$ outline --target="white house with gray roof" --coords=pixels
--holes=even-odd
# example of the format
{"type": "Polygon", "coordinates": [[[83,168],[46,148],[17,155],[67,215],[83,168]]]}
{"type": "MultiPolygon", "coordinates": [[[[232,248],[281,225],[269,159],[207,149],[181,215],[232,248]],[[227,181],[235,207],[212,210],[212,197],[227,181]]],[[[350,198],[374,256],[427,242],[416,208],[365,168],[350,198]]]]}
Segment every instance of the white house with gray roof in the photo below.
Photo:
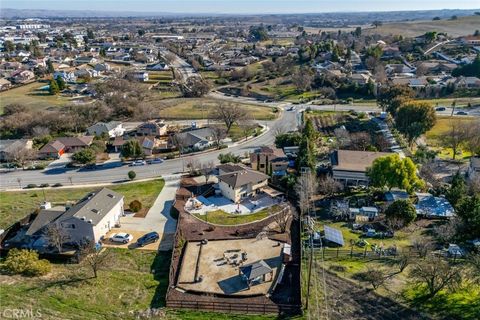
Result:
{"type": "Polygon", "coordinates": [[[115,226],[119,223],[120,218],[124,213],[124,196],[106,188],[100,190],[89,194],[73,206],[65,210],[57,207],[45,210],[41,210],[28,229],[26,235],[33,236],[46,237],[46,231],[49,225],[55,224],[68,235],[68,242],[79,242],[87,240],[97,242],[115,226]]]}
{"type": "Polygon", "coordinates": [[[125,128],[124,128],[122,123],[117,121],[112,121],[107,123],[103,122],[99,122],[87,128],[87,132],[89,136],[90,135],[100,136],[105,133],[111,138],[113,138],[121,136],[125,133],[125,128]]]}

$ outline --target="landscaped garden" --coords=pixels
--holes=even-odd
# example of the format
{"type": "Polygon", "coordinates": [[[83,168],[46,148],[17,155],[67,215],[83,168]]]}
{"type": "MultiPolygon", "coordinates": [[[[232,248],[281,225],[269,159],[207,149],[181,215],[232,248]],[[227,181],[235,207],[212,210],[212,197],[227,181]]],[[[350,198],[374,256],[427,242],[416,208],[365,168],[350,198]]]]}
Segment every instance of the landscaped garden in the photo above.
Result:
{"type": "Polygon", "coordinates": [[[281,208],[277,205],[275,205],[250,214],[236,214],[228,213],[222,210],[211,211],[204,214],[193,214],[198,218],[204,221],[215,224],[222,225],[235,225],[248,223],[257,221],[263,219],[267,217],[271,214],[276,212],[281,208]]]}

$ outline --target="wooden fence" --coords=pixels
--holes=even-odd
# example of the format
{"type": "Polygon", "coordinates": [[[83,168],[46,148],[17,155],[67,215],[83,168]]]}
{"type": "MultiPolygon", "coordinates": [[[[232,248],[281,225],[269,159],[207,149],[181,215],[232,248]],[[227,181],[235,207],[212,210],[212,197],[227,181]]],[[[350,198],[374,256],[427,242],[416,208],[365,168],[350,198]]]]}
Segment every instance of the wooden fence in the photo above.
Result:
{"type": "Polygon", "coordinates": [[[301,311],[301,305],[266,304],[245,303],[237,302],[233,303],[227,302],[197,301],[175,300],[167,300],[167,307],[172,308],[177,308],[197,310],[217,312],[236,313],[263,314],[299,314],[301,311]]]}

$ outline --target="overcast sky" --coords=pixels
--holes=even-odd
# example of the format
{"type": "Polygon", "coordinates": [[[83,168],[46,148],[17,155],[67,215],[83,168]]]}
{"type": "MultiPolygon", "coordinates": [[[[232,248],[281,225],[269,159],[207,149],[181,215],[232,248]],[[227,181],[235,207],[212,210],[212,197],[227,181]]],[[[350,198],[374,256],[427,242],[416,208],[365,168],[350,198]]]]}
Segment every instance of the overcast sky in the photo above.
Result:
{"type": "Polygon", "coordinates": [[[0,0],[0,4],[2,8],[28,9],[86,10],[117,11],[160,12],[185,13],[236,13],[240,14],[249,13],[257,14],[266,13],[302,13],[335,12],[378,11],[419,10],[450,9],[472,9],[480,7],[480,1],[474,0],[348,0],[207,0],[90,0],[0,0]]]}

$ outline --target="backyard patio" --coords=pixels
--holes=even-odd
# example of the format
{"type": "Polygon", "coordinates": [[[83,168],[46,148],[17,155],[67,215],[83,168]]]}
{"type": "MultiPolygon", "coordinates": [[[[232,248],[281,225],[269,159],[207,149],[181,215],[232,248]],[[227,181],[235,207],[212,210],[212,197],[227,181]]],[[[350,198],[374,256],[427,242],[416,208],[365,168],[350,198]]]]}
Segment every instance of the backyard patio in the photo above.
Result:
{"type": "Polygon", "coordinates": [[[220,210],[226,213],[241,215],[246,215],[258,212],[278,204],[282,201],[277,198],[273,198],[266,194],[262,194],[255,197],[250,197],[243,200],[237,204],[222,196],[214,196],[206,198],[202,196],[191,198],[188,200],[185,206],[185,210],[191,214],[204,215],[212,211],[216,211],[220,210]]]}

